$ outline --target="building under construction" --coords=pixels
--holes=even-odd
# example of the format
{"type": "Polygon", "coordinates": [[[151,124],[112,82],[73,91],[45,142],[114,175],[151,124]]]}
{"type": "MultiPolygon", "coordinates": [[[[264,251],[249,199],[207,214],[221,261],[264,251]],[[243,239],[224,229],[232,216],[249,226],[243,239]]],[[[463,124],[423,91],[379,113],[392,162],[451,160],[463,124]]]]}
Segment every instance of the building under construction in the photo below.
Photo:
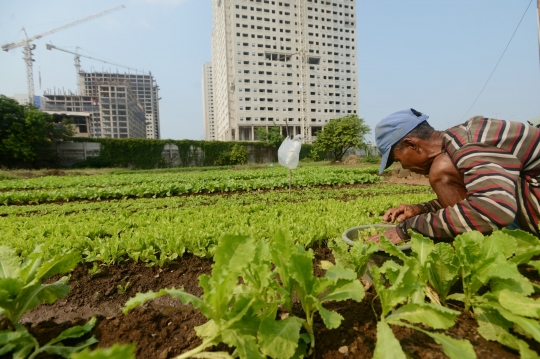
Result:
{"type": "Polygon", "coordinates": [[[95,138],[147,138],[147,122],[144,108],[139,102],[130,87],[124,84],[120,85],[113,82],[108,82],[97,87],[91,96],[61,93],[47,91],[43,94],[45,100],[40,103],[41,110],[54,115],[74,119],[74,124],[77,134],[95,138]]]}
{"type": "MultiPolygon", "coordinates": [[[[81,70],[79,73],[79,93],[84,97],[99,98],[99,102],[106,105],[113,96],[121,97],[124,93],[127,95],[129,91],[142,107],[146,120],[146,125],[145,138],[160,139],[159,102],[158,92],[159,88],[151,73],[145,74],[116,73],[102,72],[86,72],[81,70]]],[[[96,132],[96,137],[109,137],[96,132]]],[[[104,135],[112,133],[102,132],[104,135]]],[[[108,110],[114,110],[110,107],[108,110]]]]}

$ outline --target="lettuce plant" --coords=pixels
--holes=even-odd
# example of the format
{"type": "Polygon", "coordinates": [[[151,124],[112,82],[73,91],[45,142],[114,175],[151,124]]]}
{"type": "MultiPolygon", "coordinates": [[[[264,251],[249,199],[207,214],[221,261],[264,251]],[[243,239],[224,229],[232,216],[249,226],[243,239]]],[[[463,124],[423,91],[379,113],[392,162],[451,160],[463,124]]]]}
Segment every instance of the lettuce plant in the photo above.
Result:
{"type": "Polygon", "coordinates": [[[535,261],[529,261],[532,257],[540,253],[540,239],[520,230],[513,231],[504,230],[494,232],[487,237],[477,232],[471,232],[458,236],[454,242],[456,250],[455,254],[459,262],[459,269],[463,286],[463,293],[452,294],[447,298],[464,302],[466,312],[472,309],[479,326],[478,331],[485,339],[499,342],[520,352],[522,358],[538,358],[538,354],[531,350],[526,342],[519,338],[516,334],[521,334],[540,342],[540,301],[529,297],[537,287],[521,274],[517,268],[517,264],[528,263],[536,267],[535,261]],[[484,293],[480,294],[481,287],[484,293]]]}
{"type": "Polygon", "coordinates": [[[56,338],[41,347],[37,341],[19,321],[24,314],[42,303],[51,304],[68,293],[70,288],[67,284],[68,278],[64,277],[53,283],[43,285],[42,281],[56,274],[64,273],[74,268],[81,259],[79,253],[70,252],[56,256],[48,260],[44,259],[39,246],[24,261],[17,255],[14,250],[6,246],[0,246],[0,314],[9,320],[12,330],[0,331],[0,355],[12,353],[14,359],[27,358],[34,358],[39,354],[43,352],[67,357],[72,353],[83,349],[97,342],[95,338],[91,337],[75,347],[66,347],[61,342],[66,339],[77,338],[87,333],[94,327],[97,319],[93,318],[83,326],[72,327],[64,331],[56,338]]]}
{"type": "Polygon", "coordinates": [[[225,235],[221,240],[215,252],[212,274],[199,276],[199,283],[205,293],[199,298],[180,289],[163,289],[158,292],[139,293],[127,302],[123,309],[125,313],[149,300],[166,294],[179,299],[184,303],[190,303],[199,310],[210,321],[194,329],[203,342],[200,346],[180,355],[179,359],[192,357],[223,358],[231,357],[226,353],[201,353],[208,347],[222,342],[236,349],[232,356],[243,358],[301,358],[305,354],[309,344],[314,347],[313,323],[315,313],[319,312],[327,328],[335,328],[340,325],[342,318],[339,314],[324,308],[322,303],[349,299],[360,300],[364,297],[363,289],[354,272],[337,266],[328,270],[324,278],[318,278],[313,275],[312,262],[313,254],[294,244],[290,237],[281,232],[275,236],[274,241],[257,241],[250,237],[235,235],[225,235]],[[293,296],[297,295],[306,314],[306,319],[292,315],[293,296]],[[284,307],[290,313],[285,319],[275,320],[280,306],[284,307]],[[301,334],[302,327],[306,330],[307,334],[301,334]]]}
{"type": "Polygon", "coordinates": [[[429,331],[425,327],[430,327],[434,329],[447,329],[454,325],[455,318],[461,313],[438,305],[423,302],[416,299],[418,303],[413,301],[417,294],[422,292],[425,283],[422,279],[424,269],[420,263],[428,258],[428,254],[421,251],[416,253],[418,258],[406,256],[382,235],[380,243],[383,249],[391,254],[396,256],[404,262],[402,266],[393,261],[387,261],[379,268],[374,266],[370,269],[373,279],[373,283],[379,297],[382,309],[380,320],[377,325],[377,342],[374,354],[374,359],[387,358],[407,358],[388,324],[406,327],[424,333],[443,346],[444,353],[452,359],[457,358],[461,359],[476,358],[472,345],[466,340],[458,340],[442,333],[429,331]]]}

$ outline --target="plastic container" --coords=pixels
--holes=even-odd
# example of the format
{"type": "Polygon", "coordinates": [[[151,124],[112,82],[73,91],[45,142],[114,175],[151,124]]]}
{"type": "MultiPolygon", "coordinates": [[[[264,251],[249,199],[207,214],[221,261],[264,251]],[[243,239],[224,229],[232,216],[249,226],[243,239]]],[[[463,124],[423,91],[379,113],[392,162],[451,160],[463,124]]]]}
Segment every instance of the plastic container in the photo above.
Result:
{"type": "MultiPolygon", "coordinates": [[[[380,248],[379,251],[372,254],[368,261],[366,273],[361,277],[365,280],[373,283],[372,277],[370,273],[370,269],[373,265],[379,267],[383,265],[385,261],[392,260],[397,263],[402,264],[404,263],[398,258],[390,255],[385,252],[380,248]]],[[[355,245],[355,243],[358,239],[358,231],[367,229],[372,228],[392,228],[396,225],[376,224],[371,224],[369,225],[365,225],[353,227],[348,229],[342,234],[342,238],[344,242],[351,246],[355,245]]],[[[410,244],[398,245],[397,248],[403,251],[408,255],[412,249],[410,244]]]]}

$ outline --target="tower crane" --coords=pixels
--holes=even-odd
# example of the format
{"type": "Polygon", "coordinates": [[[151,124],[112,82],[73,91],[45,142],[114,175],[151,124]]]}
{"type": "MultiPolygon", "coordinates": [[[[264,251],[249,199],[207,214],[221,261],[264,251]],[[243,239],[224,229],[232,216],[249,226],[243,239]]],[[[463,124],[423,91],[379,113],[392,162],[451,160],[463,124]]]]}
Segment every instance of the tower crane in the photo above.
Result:
{"type": "Polygon", "coordinates": [[[47,50],[53,50],[53,49],[61,51],[75,55],[74,58],[74,62],[76,70],[77,80],[77,88],[80,89],[79,82],[79,74],[81,70],[80,58],[82,57],[98,61],[112,65],[130,70],[144,74],[144,71],[118,64],[112,62],[97,58],[81,54],[76,51],[72,51],[60,48],[52,44],[46,44],[47,50]]]}
{"type": "Polygon", "coordinates": [[[306,15],[305,0],[297,0],[297,32],[298,50],[300,83],[299,89],[300,97],[300,115],[302,126],[302,133],[305,143],[311,143],[311,133],[308,122],[307,115],[308,110],[307,108],[308,104],[307,97],[307,64],[308,62],[307,47],[306,28],[305,23],[306,15]]]}
{"type": "Polygon", "coordinates": [[[32,52],[36,47],[36,45],[32,43],[32,41],[54,33],[91,20],[108,14],[126,7],[121,5],[86,17],[40,34],[29,37],[28,36],[24,27],[22,29],[25,35],[25,39],[15,43],[6,44],[2,46],[2,50],[7,51],[19,47],[23,47],[23,58],[26,64],[28,95],[30,103],[34,104],[34,90],[33,67],[33,61],[32,52]]]}

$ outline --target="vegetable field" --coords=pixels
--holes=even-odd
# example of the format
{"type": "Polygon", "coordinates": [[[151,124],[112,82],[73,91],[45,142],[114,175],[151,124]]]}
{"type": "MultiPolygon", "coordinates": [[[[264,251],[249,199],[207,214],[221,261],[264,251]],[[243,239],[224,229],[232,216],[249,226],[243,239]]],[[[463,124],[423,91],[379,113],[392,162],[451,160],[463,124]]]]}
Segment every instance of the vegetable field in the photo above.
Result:
{"type": "Polygon", "coordinates": [[[434,198],[430,187],[388,183],[377,175],[377,168],[347,168],[336,166],[303,167],[294,171],[290,195],[288,171],[280,167],[248,170],[223,169],[157,172],[133,171],[109,175],[49,177],[0,181],[0,358],[346,358],[537,358],[540,352],[540,275],[540,240],[520,231],[498,231],[488,236],[470,232],[457,238],[452,245],[413,235],[412,250],[403,253],[383,238],[381,245],[356,243],[351,249],[340,239],[342,231],[355,226],[380,222],[385,210],[401,203],[418,203],[434,198]]]}

